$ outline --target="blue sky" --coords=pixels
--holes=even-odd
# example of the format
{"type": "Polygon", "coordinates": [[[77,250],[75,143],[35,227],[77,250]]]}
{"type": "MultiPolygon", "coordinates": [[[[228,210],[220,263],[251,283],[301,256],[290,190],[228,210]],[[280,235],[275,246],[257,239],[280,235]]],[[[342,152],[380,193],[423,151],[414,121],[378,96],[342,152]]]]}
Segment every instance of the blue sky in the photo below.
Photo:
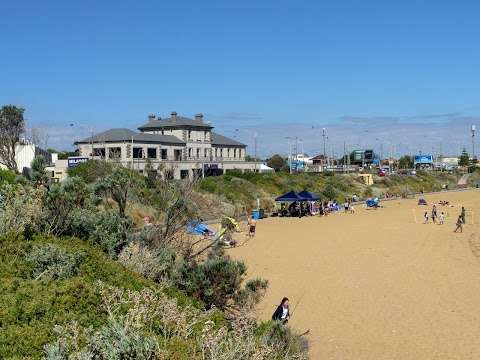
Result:
{"type": "Polygon", "coordinates": [[[0,104],[11,103],[25,107],[29,127],[41,127],[48,135],[48,145],[69,148],[74,139],[86,135],[89,126],[98,131],[113,127],[136,127],[145,121],[148,112],[165,116],[174,110],[187,117],[202,111],[219,131],[252,145],[254,132],[258,134],[258,153],[286,152],[288,136],[301,138],[305,150],[312,154],[323,148],[319,140],[322,126],[328,127],[330,151],[341,152],[345,140],[348,148],[364,145],[378,149],[380,143],[407,151],[438,151],[441,142],[444,152],[453,152],[470,143],[468,129],[470,124],[480,124],[480,21],[480,3],[475,1],[257,1],[50,1],[18,1],[2,2],[0,41],[2,45],[0,104]]]}

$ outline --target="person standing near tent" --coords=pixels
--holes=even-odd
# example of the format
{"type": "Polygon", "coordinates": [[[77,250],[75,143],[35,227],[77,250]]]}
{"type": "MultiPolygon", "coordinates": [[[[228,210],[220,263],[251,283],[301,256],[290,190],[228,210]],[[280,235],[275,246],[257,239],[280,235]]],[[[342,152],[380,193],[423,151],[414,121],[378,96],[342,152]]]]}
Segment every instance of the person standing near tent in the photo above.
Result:
{"type": "Polygon", "coordinates": [[[456,229],[454,231],[455,233],[458,232],[459,229],[462,234],[463,232],[463,226],[462,215],[460,215],[457,220],[456,225],[456,229]]]}
{"type": "Polygon", "coordinates": [[[281,302],[276,309],[273,315],[272,316],[272,320],[276,321],[280,321],[283,325],[287,324],[290,317],[289,303],[289,299],[286,297],[284,297],[281,302]]]}
{"type": "Polygon", "coordinates": [[[348,200],[345,200],[344,207],[344,213],[347,214],[349,210],[349,204],[348,200]]]}

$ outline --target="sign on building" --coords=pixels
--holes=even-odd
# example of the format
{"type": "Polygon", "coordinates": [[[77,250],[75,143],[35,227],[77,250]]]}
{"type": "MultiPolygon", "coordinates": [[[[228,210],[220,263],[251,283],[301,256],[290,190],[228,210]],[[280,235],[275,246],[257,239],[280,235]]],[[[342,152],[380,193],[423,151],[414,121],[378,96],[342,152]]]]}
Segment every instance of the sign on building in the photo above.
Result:
{"type": "Polygon", "coordinates": [[[433,163],[433,155],[415,155],[414,158],[414,165],[421,164],[428,165],[432,165],[433,163]]]}
{"type": "Polygon", "coordinates": [[[68,157],[67,165],[69,169],[77,166],[78,164],[83,163],[88,161],[88,159],[87,157],[83,157],[77,156],[79,157],[68,157]]]}

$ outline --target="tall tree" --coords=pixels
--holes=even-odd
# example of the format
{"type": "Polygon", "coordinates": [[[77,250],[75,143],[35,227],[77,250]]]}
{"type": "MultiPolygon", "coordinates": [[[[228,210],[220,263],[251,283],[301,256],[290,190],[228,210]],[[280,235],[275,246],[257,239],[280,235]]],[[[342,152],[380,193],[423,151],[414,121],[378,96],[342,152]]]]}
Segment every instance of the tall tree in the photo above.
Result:
{"type": "Polygon", "coordinates": [[[0,163],[6,166],[10,171],[18,172],[16,160],[15,158],[16,152],[15,148],[25,130],[25,123],[23,114],[25,109],[19,108],[13,105],[4,105],[0,111],[0,163]]]}
{"type": "Polygon", "coordinates": [[[399,168],[404,169],[409,169],[413,168],[414,164],[412,157],[408,155],[403,155],[399,160],[399,168]]]}
{"type": "Polygon", "coordinates": [[[272,168],[276,171],[278,171],[282,169],[285,165],[286,164],[285,159],[281,156],[277,154],[276,154],[267,160],[267,166],[271,167],[272,168]]]}
{"type": "Polygon", "coordinates": [[[464,148],[459,158],[459,166],[468,166],[470,162],[469,154],[467,152],[465,148],[464,148]]]}

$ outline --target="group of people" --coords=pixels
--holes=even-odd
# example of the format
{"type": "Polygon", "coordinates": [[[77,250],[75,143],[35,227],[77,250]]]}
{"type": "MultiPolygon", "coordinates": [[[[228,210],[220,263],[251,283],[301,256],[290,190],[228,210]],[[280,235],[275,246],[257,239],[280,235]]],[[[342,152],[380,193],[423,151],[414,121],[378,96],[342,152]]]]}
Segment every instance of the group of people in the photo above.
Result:
{"type": "Polygon", "coordinates": [[[431,213],[429,214],[429,211],[425,211],[424,216],[424,224],[428,224],[430,219],[430,215],[431,214],[431,219],[434,224],[436,224],[438,218],[438,223],[439,225],[443,225],[445,221],[445,215],[444,211],[441,211],[440,215],[438,215],[437,208],[435,204],[434,204],[432,208],[431,213]]]}
{"type": "MultiPolygon", "coordinates": [[[[439,226],[445,224],[445,216],[446,216],[444,211],[441,211],[439,215],[435,203],[432,207],[431,212],[427,211],[424,212],[424,224],[428,224],[431,219],[434,224],[437,224],[437,218],[439,226]]],[[[465,219],[466,211],[464,206],[462,206],[460,215],[458,217],[456,223],[456,227],[454,232],[463,232],[463,226],[466,220],[465,219]]],[[[449,204],[449,202],[439,202],[444,206],[449,204]]]]}

